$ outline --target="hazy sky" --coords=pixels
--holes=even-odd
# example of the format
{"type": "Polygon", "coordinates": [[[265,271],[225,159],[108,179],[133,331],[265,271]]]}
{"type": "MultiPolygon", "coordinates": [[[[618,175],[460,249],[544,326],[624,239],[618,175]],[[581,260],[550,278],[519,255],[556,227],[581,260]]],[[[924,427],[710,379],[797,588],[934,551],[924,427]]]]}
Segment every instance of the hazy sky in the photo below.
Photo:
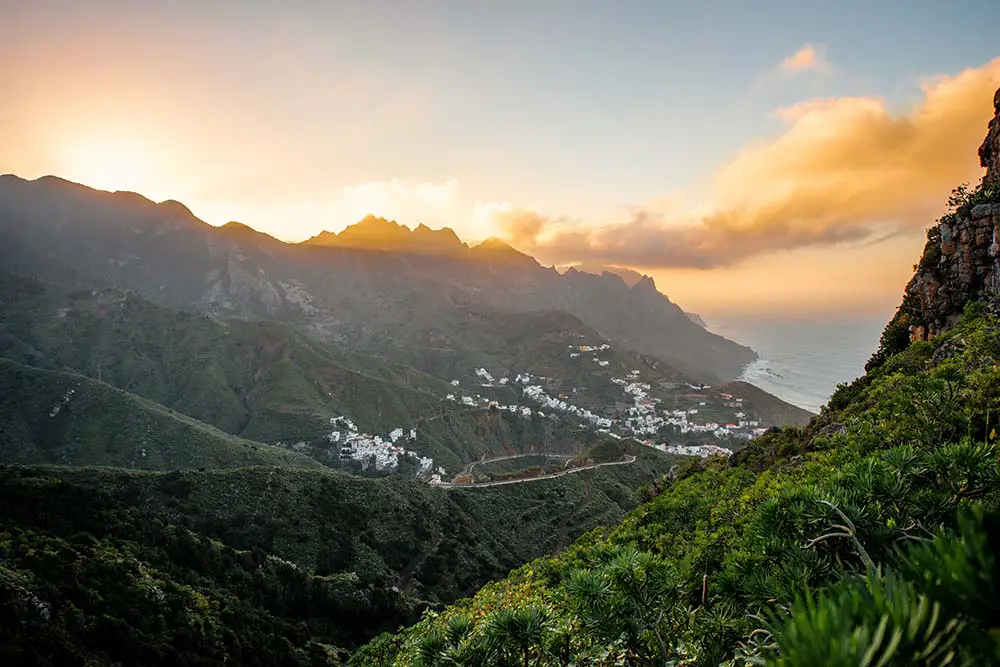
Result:
{"type": "Polygon", "coordinates": [[[1000,79],[1000,1],[978,0],[667,2],[620,0],[415,0],[335,2],[161,2],[61,2],[0,0],[0,170],[29,178],[51,173],[101,188],[136,190],[155,200],[178,199],[214,225],[235,219],[287,240],[301,240],[324,229],[337,231],[371,211],[412,225],[451,226],[470,241],[500,234],[548,262],[594,261],[630,265],[653,275],[661,289],[689,309],[711,312],[733,307],[892,309],[922,248],[923,231],[941,211],[951,187],[981,175],[976,154],[1000,79]]]}

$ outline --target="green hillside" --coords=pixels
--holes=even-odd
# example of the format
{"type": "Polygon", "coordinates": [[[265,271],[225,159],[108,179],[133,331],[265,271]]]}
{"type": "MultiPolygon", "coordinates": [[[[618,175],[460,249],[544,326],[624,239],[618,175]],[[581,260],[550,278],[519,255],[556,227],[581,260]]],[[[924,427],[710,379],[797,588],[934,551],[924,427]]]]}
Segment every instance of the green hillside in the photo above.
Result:
{"type": "Polygon", "coordinates": [[[270,443],[303,444],[299,449],[328,464],[338,464],[338,449],[325,439],[332,416],[344,415],[353,419],[363,431],[384,435],[395,427],[418,428],[419,439],[408,446],[452,471],[482,455],[541,448],[570,451],[591,435],[560,420],[528,422],[512,414],[473,410],[441,400],[452,388],[448,383],[411,368],[319,344],[298,331],[277,323],[219,319],[164,308],[122,290],[76,291],[0,272],[0,355],[29,366],[79,373],[144,397],[241,437],[270,443]]]}
{"type": "Polygon", "coordinates": [[[768,424],[796,426],[805,426],[813,415],[802,409],[780,400],[755,386],[743,381],[734,381],[720,385],[718,389],[731,394],[735,397],[741,398],[753,411],[759,419],[768,424]]]}
{"type": "Polygon", "coordinates": [[[595,382],[594,378],[622,376],[633,368],[643,368],[661,380],[679,381],[690,379],[661,361],[629,351],[612,349],[601,356],[611,362],[608,367],[600,368],[594,365],[589,357],[576,361],[569,357],[568,346],[588,345],[596,347],[608,341],[576,317],[561,311],[517,312],[499,309],[468,306],[460,311],[462,319],[456,323],[422,318],[418,312],[411,325],[411,337],[403,343],[385,347],[383,354],[437,376],[479,382],[473,371],[483,367],[499,378],[528,371],[536,375],[558,377],[570,385],[586,387],[595,382]]]}
{"type": "Polygon", "coordinates": [[[231,468],[249,465],[269,465],[299,467],[320,467],[319,463],[303,455],[230,435],[196,420],[121,390],[76,374],[31,368],[0,358],[0,429],[0,463],[45,463],[82,466],[95,465],[145,469],[231,468]]]}
{"type": "Polygon", "coordinates": [[[931,342],[916,342],[898,354],[883,350],[865,377],[839,388],[822,415],[805,428],[788,428],[753,441],[730,462],[713,460],[679,469],[652,501],[633,511],[617,529],[592,531],[562,555],[533,562],[442,613],[432,613],[399,635],[381,637],[355,655],[352,665],[407,665],[454,659],[460,664],[506,664],[507,656],[528,657],[530,664],[840,665],[997,664],[1000,572],[995,546],[1000,537],[1000,475],[996,407],[1000,402],[1000,319],[970,305],[960,326],[931,342]]]}
{"type": "Polygon", "coordinates": [[[206,316],[166,309],[132,293],[116,289],[74,292],[25,277],[0,274],[0,302],[5,306],[0,314],[0,353],[26,364],[59,369],[70,369],[154,400],[233,434],[266,442],[305,440],[327,433],[330,417],[346,413],[371,430],[390,430],[398,421],[430,412],[439,402],[426,391],[444,388],[444,383],[409,370],[392,367],[369,358],[357,359],[333,348],[321,346],[292,329],[276,323],[213,319],[206,316]]]}
{"type": "Polygon", "coordinates": [[[350,649],[380,632],[416,620],[425,606],[467,594],[529,559],[564,548],[585,530],[618,522],[638,501],[637,487],[663,476],[676,460],[649,449],[635,464],[585,472],[558,479],[493,488],[446,490],[395,478],[368,480],[327,471],[251,468],[223,471],[158,473],[90,468],[2,467],[0,478],[0,627],[19,629],[0,640],[0,658],[7,664],[64,664],[65,660],[104,664],[217,664],[226,659],[243,664],[313,664],[335,646],[350,649]]]}
{"type": "MultiPolygon", "coordinates": [[[[500,402],[516,400],[517,393],[509,387],[482,388],[483,380],[475,374],[481,367],[498,379],[525,373],[546,379],[546,387],[550,394],[566,394],[575,405],[603,414],[624,400],[622,388],[612,380],[625,378],[650,384],[652,395],[664,401],[664,405],[682,406],[692,378],[660,359],[613,344],[574,316],[560,311],[517,312],[468,306],[460,311],[462,319],[455,323],[432,319],[417,312],[408,332],[410,336],[378,350],[380,355],[444,379],[459,379],[464,387],[471,385],[480,393],[494,397],[500,402]]],[[[801,425],[807,423],[812,414],[745,383],[733,382],[716,387],[744,399],[746,411],[768,425],[801,425]]],[[[723,410],[727,421],[731,421],[732,410],[723,410]]]]}

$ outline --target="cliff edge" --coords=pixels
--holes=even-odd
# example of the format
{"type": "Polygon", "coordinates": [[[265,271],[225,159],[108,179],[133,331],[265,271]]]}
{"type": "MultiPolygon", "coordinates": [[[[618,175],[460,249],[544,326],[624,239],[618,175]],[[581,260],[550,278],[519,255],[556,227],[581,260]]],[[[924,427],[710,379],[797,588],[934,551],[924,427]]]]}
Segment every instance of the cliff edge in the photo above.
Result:
{"type": "Polygon", "coordinates": [[[993,102],[995,115],[988,125],[987,135],[979,150],[980,163],[987,170],[981,181],[974,189],[964,185],[954,191],[949,201],[950,210],[927,233],[927,241],[920,261],[905,290],[902,304],[883,334],[881,349],[869,363],[870,365],[903,348],[911,342],[933,338],[953,326],[961,316],[967,303],[979,301],[992,311],[1000,314],[1000,187],[1000,90],[996,91],[993,102]]]}

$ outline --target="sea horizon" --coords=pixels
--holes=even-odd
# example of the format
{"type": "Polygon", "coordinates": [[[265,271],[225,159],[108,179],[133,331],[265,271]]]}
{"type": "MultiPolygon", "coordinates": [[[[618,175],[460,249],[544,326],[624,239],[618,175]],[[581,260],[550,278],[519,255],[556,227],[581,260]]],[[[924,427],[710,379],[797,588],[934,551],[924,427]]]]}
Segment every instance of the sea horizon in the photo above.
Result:
{"type": "Polygon", "coordinates": [[[719,315],[704,318],[710,331],[752,348],[759,358],[745,367],[738,378],[772,394],[785,401],[815,413],[826,403],[839,384],[852,381],[864,373],[864,365],[878,347],[881,333],[892,312],[885,314],[840,314],[826,318],[812,316],[799,318],[794,315],[719,315]]]}

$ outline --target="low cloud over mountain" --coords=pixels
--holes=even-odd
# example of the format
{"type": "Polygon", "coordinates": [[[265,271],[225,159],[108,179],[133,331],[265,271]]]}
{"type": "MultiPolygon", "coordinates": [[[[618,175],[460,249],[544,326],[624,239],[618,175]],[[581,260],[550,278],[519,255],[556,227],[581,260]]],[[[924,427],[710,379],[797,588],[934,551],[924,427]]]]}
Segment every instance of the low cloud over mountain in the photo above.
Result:
{"type": "Polygon", "coordinates": [[[1000,57],[979,68],[924,83],[922,101],[906,113],[895,113],[879,99],[851,97],[810,100],[774,113],[790,126],[780,136],[748,146],[716,174],[714,211],[698,216],[639,208],[626,221],[599,227],[548,217],[536,211],[511,207],[495,209],[491,218],[512,244],[547,261],[612,263],[649,268],[711,268],[737,264],[750,257],[775,251],[851,242],[876,242],[907,229],[922,228],[932,223],[955,183],[977,179],[981,172],[974,153],[990,115],[990,101],[1000,79],[1000,57]]]}

